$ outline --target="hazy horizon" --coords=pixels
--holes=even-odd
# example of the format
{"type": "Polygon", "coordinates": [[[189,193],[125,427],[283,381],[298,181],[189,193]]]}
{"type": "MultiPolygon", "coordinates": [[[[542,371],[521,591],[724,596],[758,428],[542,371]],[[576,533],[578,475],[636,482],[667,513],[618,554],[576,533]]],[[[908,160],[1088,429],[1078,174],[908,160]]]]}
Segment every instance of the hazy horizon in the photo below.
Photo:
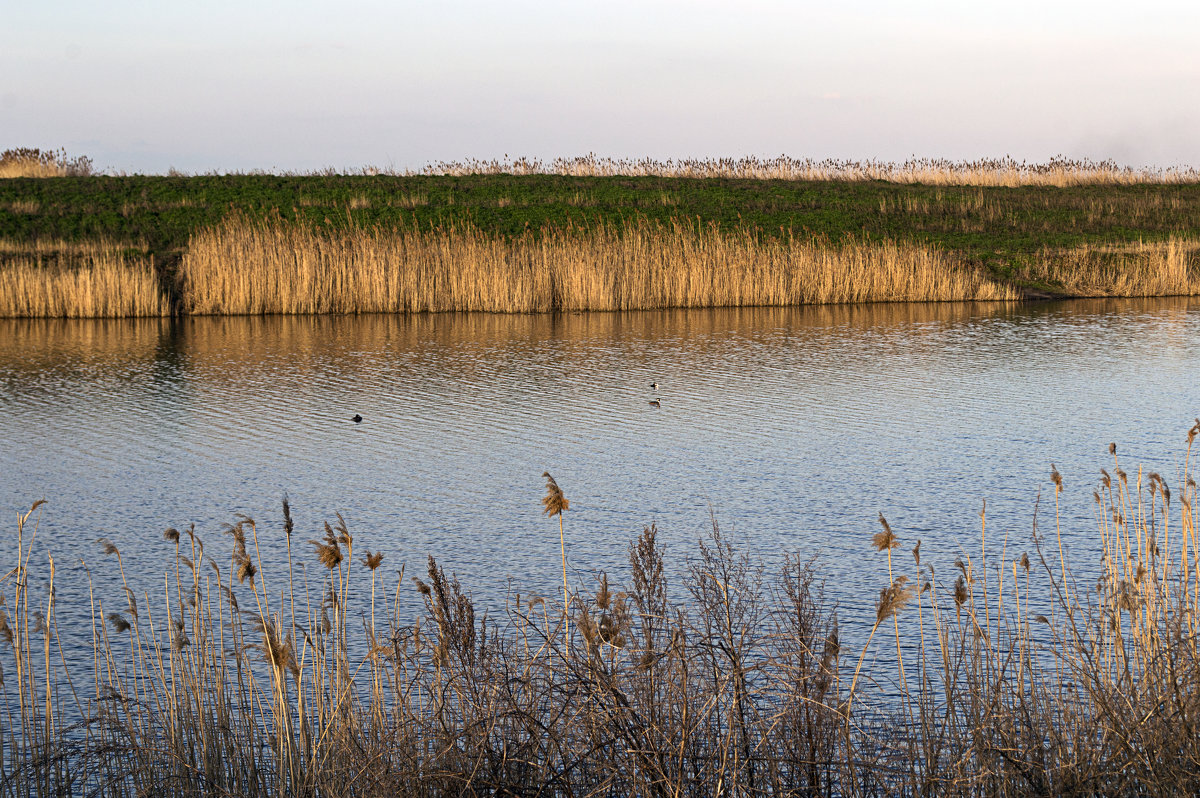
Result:
{"type": "Polygon", "coordinates": [[[1121,3],[1017,3],[977,8],[929,0],[898,9],[878,0],[851,2],[838,8],[804,7],[767,0],[733,4],[708,0],[571,4],[449,2],[431,6],[374,3],[262,2],[249,9],[221,0],[197,12],[132,1],[101,6],[70,0],[56,5],[18,5],[6,10],[0,53],[0,148],[28,146],[90,156],[99,168],[133,172],[357,169],[368,165],[405,171],[443,160],[599,156],[667,159],[748,156],[903,161],[915,156],[964,160],[1006,156],[1041,163],[1056,155],[1161,167],[1200,164],[1200,61],[1193,53],[1200,8],[1158,0],[1134,9],[1121,3]]]}

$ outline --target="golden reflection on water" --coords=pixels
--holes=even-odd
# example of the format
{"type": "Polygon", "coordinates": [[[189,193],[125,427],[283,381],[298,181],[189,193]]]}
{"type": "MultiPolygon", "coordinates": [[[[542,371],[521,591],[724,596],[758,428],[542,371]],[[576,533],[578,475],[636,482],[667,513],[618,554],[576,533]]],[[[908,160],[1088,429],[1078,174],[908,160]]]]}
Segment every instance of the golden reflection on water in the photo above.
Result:
{"type": "MultiPolygon", "coordinates": [[[[68,371],[116,370],[163,361],[177,363],[218,382],[233,383],[267,364],[298,377],[335,366],[352,375],[365,358],[413,356],[457,348],[486,347],[493,350],[558,342],[567,358],[588,356],[587,342],[636,341],[701,341],[732,333],[788,329],[794,334],[834,329],[867,332],[901,331],[912,339],[957,324],[993,319],[1084,318],[1116,313],[1152,312],[1169,327],[1172,318],[1180,324],[1171,342],[1187,345],[1186,315],[1200,306],[1198,298],[1175,297],[1141,300],[1103,299],[1032,303],[895,303],[600,313],[536,314],[383,314],[350,316],[195,317],[179,319],[87,320],[49,319],[0,320],[0,369],[8,379],[68,371]]],[[[456,365],[471,371],[469,360],[457,360],[456,365]]]]}
{"type": "MultiPolygon", "coordinates": [[[[534,345],[542,341],[581,341],[625,339],[683,339],[707,337],[727,332],[779,328],[909,328],[916,335],[928,324],[950,325],[969,319],[1037,315],[1039,305],[1018,306],[1006,303],[881,303],[877,304],[713,309],[608,313],[532,314],[381,314],[354,316],[193,317],[181,319],[84,320],[62,319],[0,320],[0,367],[15,374],[55,370],[64,366],[115,367],[167,357],[184,358],[193,363],[219,362],[226,378],[237,379],[240,368],[255,368],[265,358],[285,357],[289,366],[302,371],[338,352],[412,352],[440,346],[524,344],[534,345]]],[[[1119,306],[1130,307],[1130,300],[1076,300],[1071,306],[1081,313],[1103,313],[1119,306]]],[[[1173,309],[1185,312],[1196,304],[1195,298],[1151,300],[1157,312],[1173,309]]]]}

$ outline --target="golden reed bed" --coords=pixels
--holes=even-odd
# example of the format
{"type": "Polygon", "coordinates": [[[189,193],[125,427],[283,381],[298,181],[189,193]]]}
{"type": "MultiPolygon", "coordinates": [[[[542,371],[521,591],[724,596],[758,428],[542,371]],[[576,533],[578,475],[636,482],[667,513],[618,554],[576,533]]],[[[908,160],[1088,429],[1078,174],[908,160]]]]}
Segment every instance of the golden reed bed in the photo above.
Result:
{"type": "MultiPolygon", "coordinates": [[[[123,248],[115,243],[0,245],[0,317],[121,317],[184,314],[293,314],[450,311],[531,312],[818,304],[893,301],[1013,301],[1022,297],[1020,289],[996,281],[950,252],[910,242],[848,238],[841,240],[760,237],[753,231],[641,220],[595,226],[554,228],[515,237],[491,235],[469,226],[431,230],[363,228],[318,230],[279,219],[258,221],[237,215],[192,237],[177,269],[164,278],[138,247],[123,248]]],[[[1200,242],[1174,237],[1166,241],[1123,246],[1044,250],[1014,274],[1026,283],[1062,286],[1062,294],[1094,297],[1200,295],[1200,242]]]]}
{"type": "Polygon", "coordinates": [[[893,242],[814,243],[808,240],[762,240],[750,233],[638,221],[616,226],[555,229],[513,238],[494,237],[470,228],[424,231],[386,231],[363,229],[324,233],[285,223],[233,219],[194,238],[179,272],[184,312],[201,314],[320,313],[407,311],[451,311],[531,312],[891,301],[1016,299],[1014,292],[968,269],[956,268],[946,256],[920,246],[893,242]]]}
{"type": "Polygon", "coordinates": [[[149,257],[129,255],[121,246],[101,240],[94,243],[47,242],[22,245],[0,242],[0,317],[51,317],[68,318],[164,316],[170,314],[170,303],[160,284],[149,257]]]}

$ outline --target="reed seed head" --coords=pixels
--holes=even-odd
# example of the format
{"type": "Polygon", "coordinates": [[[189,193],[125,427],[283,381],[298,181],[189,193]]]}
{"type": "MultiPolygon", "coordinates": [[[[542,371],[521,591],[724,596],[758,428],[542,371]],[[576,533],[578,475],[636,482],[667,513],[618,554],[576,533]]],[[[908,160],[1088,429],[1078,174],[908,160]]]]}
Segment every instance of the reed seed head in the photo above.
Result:
{"type": "Polygon", "coordinates": [[[284,529],[285,535],[289,541],[294,529],[294,525],[290,510],[290,502],[286,491],[282,498],[282,507],[284,518],[284,529]]]}
{"type": "Polygon", "coordinates": [[[252,622],[260,631],[262,635],[262,641],[261,648],[264,661],[278,671],[288,671],[294,676],[299,674],[299,668],[294,655],[294,646],[291,636],[283,637],[274,623],[268,620],[255,617],[252,622]]]}
{"type": "MultiPolygon", "coordinates": [[[[422,595],[427,597],[431,595],[431,588],[427,584],[417,577],[413,576],[412,579],[416,585],[418,590],[422,595]]],[[[532,606],[532,599],[530,603],[532,606]]]]}
{"type": "Polygon", "coordinates": [[[106,538],[102,538],[97,541],[101,548],[104,554],[109,556],[114,555],[120,556],[119,550],[116,545],[106,538]]]}
{"type": "Polygon", "coordinates": [[[331,571],[339,567],[343,557],[339,544],[339,538],[327,521],[324,526],[325,532],[323,540],[309,540],[308,542],[315,547],[317,557],[321,564],[331,571]]]}
{"type": "Polygon", "coordinates": [[[872,536],[872,542],[877,551],[884,551],[899,546],[899,540],[892,531],[884,516],[880,512],[879,517],[879,521],[883,529],[872,536]]]}
{"type": "Polygon", "coordinates": [[[1109,474],[1106,469],[1102,468],[1100,469],[1102,476],[1102,483],[1105,489],[1111,489],[1111,478],[1109,474]]]}
{"type": "Polygon", "coordinates": [[[352,549],[353,542],[353,538],[347,526],[344,518],[339,511],[336,515],[338,522],[336,528],[337,534],[337,542],[347,547],[348,552],[352,549]]]}
{"type": "Polygon", "coordinates": [[[130,615],[136,620],[139,618],[137,603],[135,595],[131,589],[125,588],[127,596],[127,601],[130,615]]]}
{"type": "Polygon", "coordinates": [[[237,576],[239,583],[243,583],[249,579],[252,584],[257,573],[257,569],[254,565],[249,556],[244,556],[238,559],[237,568],[237,576]]]}
{"type": "Polygon", "coordinates": [[[163,538],[169,542],[178,543],[180,539],[180,534],[179,530],[173,527],[168,527],[163,533],[163,538]]]}
{"type": "Polygon", "coordinates": [[[1115,603],[1118,610],[1126,611],[1132,615],[1137,611],[1138,607],[1137,591],[1133,584],[1123,579],[1119,584],[1116,592],[1115,603]]]}
{"type": "Polygon", "coordinates": [[[222,532],[233,537],[235,542],[235,549],[239,551],[244,551],[246,542],[243,523],[240,521],[236,524],[224,524],[222,528],[222,532]]]}
{"type": "Polygon", "coordinates": [[[1111,455],[1115,456],[1117,452],[1117,446],[1115,442],[1109,444],[1108,450],[1111,455]]]}
{"type": "Polygon", "coordinates": [[[1031,565],[1029,557],[1027,553],[1023,553],[1019,561],[1019,564],[1028,574],[1031,568],[1031,565]]]}
{"type": "Polygon", "coordinates": [[[961,609],[968,599],[968,593],[964,577],[961,574],[956,581],[954,587],[954,601],[957,609],[961,614],[961,609]]]}
{"type": "Polygon", "coordinates": [[[546,495],[542,501],[544,508],[544,514],[552,517],[560,514],[569,508],[569,500],[564,496],[563,492],[549,472],[543,472],[543,476],[546,480],[546,495]]]}
{"type": "Polygon", "coordinates": [[[901,575],[887,588],[880,591],[880,595],[877,605],[877,624],[881,623],[890,617],[898,613],[913,596],[914,592],[913,588],[907,585],[908,580],[906,576],[901,575]]]}
{"type": "Polygon", "coordinates": [[[1055,487],[1056,497],[1063,489],[1063,482],[1061,474],[1060,474],[1053,462],[1052,464],[1051,479],[1055,487]]]}
{"type": "Polygon", "coordinates": [[[119,613],[114,612],[108,614],[107,618],[117,633],[124,633],[130,629],[130,623],[119,613]]]}
{"type": "Polygon", "coordinates": [[[916,544],[912,551],[916,565],[919,569],[920,565],[920,550],[921,542],[919,538],[916,544]]]}
{"type": "Polygon", "coordinates": [[[840,640],[836,626],[829,633],[825,640],[822,657],[822,661],[823,667],[828,668],[840,653],[840,640]]]}
{"type": "Polygon", "coordinates": [[[376,570],[382,562],[384,556],[382,552],[373,553],[368,550],[362,559],[362,564],[372,571],[376,570]]]}
{"type": "Polygon", "coordinates": [[[598,608],[605,610],[609,609],[611,605],[611,597],[608,585],[607,574],[601,573],[601,586],[595,597],[595,601],[598,608]]]}

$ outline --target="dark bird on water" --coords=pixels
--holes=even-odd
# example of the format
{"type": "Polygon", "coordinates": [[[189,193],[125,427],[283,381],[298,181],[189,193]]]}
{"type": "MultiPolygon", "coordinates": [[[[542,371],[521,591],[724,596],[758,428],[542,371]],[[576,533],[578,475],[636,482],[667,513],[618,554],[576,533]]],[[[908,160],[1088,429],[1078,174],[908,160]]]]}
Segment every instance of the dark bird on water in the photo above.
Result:
{"type": "Polygon", "coordinates": [[[649,401],[649,405],[656,408],[660,407],[660,400],[658,399],[654,399],[649,401]]]}
{"type": "Polygon", "coordinates": [[[359,415],[357,414],[353,416],[352,421],[357,424],[357,423],[361,423],[364,419],[359,415]]]}
{"type": "Polygon", "coordinates": [[[657,390],[658,388],[658,384],[657,382],[653,382],[649,385],[653,390],[657,390]]]}

